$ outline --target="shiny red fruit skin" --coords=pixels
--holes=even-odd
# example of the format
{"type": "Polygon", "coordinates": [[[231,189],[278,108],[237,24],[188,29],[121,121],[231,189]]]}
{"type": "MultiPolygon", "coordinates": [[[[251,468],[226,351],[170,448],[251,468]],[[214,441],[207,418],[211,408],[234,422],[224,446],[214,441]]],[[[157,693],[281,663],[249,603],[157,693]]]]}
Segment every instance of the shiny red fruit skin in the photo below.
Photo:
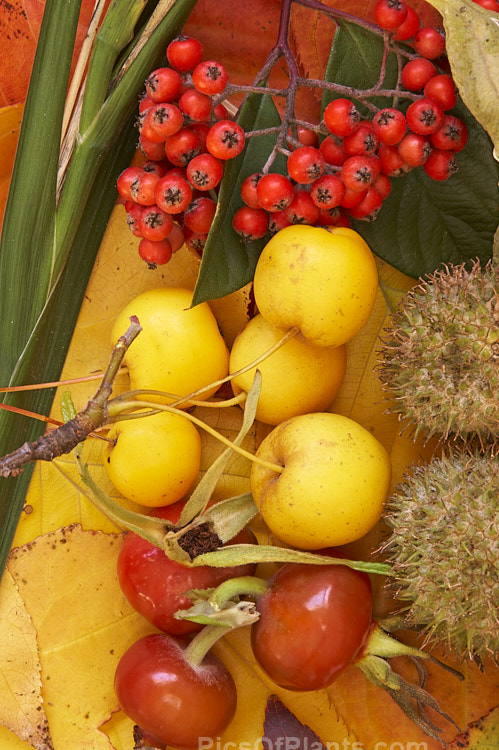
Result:
{"type": "Polygon", "coordinates": [[[198,748],[200,738],[214,738],[219,736],[232,719],[237,705],[236,688],[232,677],[221,661],[210,651],[199,667],[194,667],[185,660],[184,651],[187,641],[162,633],[156,633],[145,636],[133,644],[121,657],[115,673],[115,691],[120,705],[125,714],[142,729],[164,744],[181,749],[198,748]]]}
{"type": "MultiPolygon", "coordinates": [[[[206,566],[191,568],[169,559],[163,551],[133,532],[128,532],[118,557],[117,571],[120,587],[133,608],[161,631],[176,635],[181,635],[199,631],[202,626],[196,623],[174,618],[175,610],[189,608],[193,602],[183,593],[193,589],[201,589],[215,586],[227,579],[236,575],[252,575],[255,569],[255,565],[245,565],[228,568],[217,568],[206,566]]],[[[169,506],[154,509],[152,515],[177,523],[184,503],[180,502],[169,506]]],[[[256,541],[251,531],[245,529],[232,541],[244,543],[251,543],[256,541]]]]}
{"type": "Polygon", "coordinates": [[[352,663],[359,652],[370,629],[372,610],[372,592],[369,576],[342,565],[314,565],[289,563],[282,566],[269,581],[271,587],[255,602],[261,617],[251,626],[251,642],[255,659],[274,682],[284,688],[297,691],[319,690],[330,685],[347,666],[352,663]]]}

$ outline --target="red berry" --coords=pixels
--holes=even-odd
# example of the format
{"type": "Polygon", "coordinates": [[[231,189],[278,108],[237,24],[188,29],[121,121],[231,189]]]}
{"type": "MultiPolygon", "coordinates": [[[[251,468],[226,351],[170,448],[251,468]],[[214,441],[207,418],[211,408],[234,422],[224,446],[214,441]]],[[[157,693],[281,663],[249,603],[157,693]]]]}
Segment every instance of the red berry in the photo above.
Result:
{"type": "Polygon", "coordinates": [[[329,135],[320,144],[319,149],[323,155],[326,163],[332,166],[341,166],[347,158],[343,146],[343,140],[333,135],[329,135]]]}
{"type": "Polygon", "coordinates": [[[194,250],[197,254],[201,256],[203,252],[206,242],[207,238],[207,234],[199,234],[193,231],[186,227],[184,230],[184,236],[185,244],[189,249],[194,250]]]}
{"type": "Polygon", "coordinates": [[[389,177],[397,177],[407,173],[412,169],[402,158],[398,150],[397,146],[382,145],[378,152],[378,157],[380,160],[382,173],[389,177]]]}
{"type": "Polygon", "coordinates": [[[432,99],[439,103],[444,111],[452,109],[455,105],[457,101],[457,91],[453,80],[451,76],[446,74],[442,74],[432,77],[425,85],[423,91],[425,97],[432,99]]]}
{"type": "Polygon", "coordinates": [[[141,173],[137,175],[130,186],[131,199],[143,206],[155,205],[155,188],[159,179],[158,175],[141,170],[141,173]]]}
{"type": "Polygon", "coordinates": [[[155,202],[165,213],[176,214],[183,212],[192,200],[192,188],[187,180],[177,174],[168,172],[164,177],[160,178],[156,186],[155,193],[155,202]]]}
{"type": "Polygon", "coordinates": [[[240,193],[242,199],[246,205],[252,208],[261,208],[257,194],[257,185],[263,175],[260,173],[254,173],[246,177],[242,183],[240,193]]]}
{"type": "Polygon", "coordinates": [[[142,234],[140,230],[140,221],[142,214],[148,208],[139,204],[133,203],[127,210],[127,225],[130,230],[134,236],[142,238],[142,234]]]}
{"type": "Polygon", "coordinates": [[[379,139],[370,122],[362,122],[353,134],[346,136],[343,140],[343,148],[347,156],[360,155],[367,156],[375,153],[379,145],[379,139]]]}
{"type": "Polygon", "coordinates": [[[439,129],[443,122],[444,116],[444,112],[438,103],[432,99],[422,98],[410,104],[406,113],[406,117],[409,128],[415,133],[423,135],[429,135],[439,129]]]}
{"type": "Polygon", "coordinates": [[[154,269],[159,265],[164,265],[170,261],[172,254],[172,248],[167,238],[160,241],[153,241],[146,239],[142,239],[139,244],[139,256],[148,263],[149,268],[154,269]]]}
{"type": "Polygon", "coordinates": [[[190,131],[195,133],[198,137],[200,142],[200,153],[206,153],[206,141],[207,137],[210,127],[207,122],[193,122],[188,125],[190,131]]]}
{"type": "Polygon", "coordinates": [[[237,157],[243,150],[245,143],[245,137],[244,130],[236,123],[230,120],[220,120],[211,127],[208,133],[206,141],[206,147],[209,152],[218,159],[227,160],[237,157]]]}
{"type": "Polygon", "coordinates": [[[240,235],[244,241],[250,241],[262,238],[268,230],[269,218],[267,212],[262,209],[243,206],[235,212],[232,222],[232,225],[236,233],[240,235]]]}
{"type": "Polygon", "coordinates": [[[224,104],[220,103],[214,107],[213,112],[214,115],[217,120],[230,119],[228,110],[227,109],[224,104]]]}
{"type": "Polygon", "coordinates": [[[288,217],[287,217],[285,209],[280,211],[273,212],[269,214],[269,220],[268,229],[271,234],[274,234],[286,227],[292,225],[288,217]]]}
{"type": "Polygon", "coordinates": [[[202,153],[191,160],[188,164],[186,170],[186,174],[187,178],[194,188],[203,191],[211,190],[219,184],[222,178],[224,170],[223,163],[208,153],[202,153]]]}
{"type": "Polygon", "coordinates": [[[195,122],[203,122],[209,119],[211,112],[212,102],[209,96],[191,88],[186,90],[180,97],[178,103],[179,108],[186,118],[195,122]]]}
{"type": "Polygon", "coordinates": [[[418,15],[414,9],[409,5],[407,8],[407,14],[405,19],[399,27],[395,30],[394,37],[395,41],[404,41],[413,38],[420,27],[420,20],[418,15]]]}
{"type": "Polygon", "coordinates": [[[185,209],[184,216],[184,223],[187,228],[198,234],[208,234],[216,211],[216,201],[204,196],[195,200],[185,209]]]}
{"type": "Polygon", "coordinates": [[[183,117],[179,108],[175,105],[171,103],[157,103],[146,111],[141,130],[144,137],[153,142],[164,142],[167,138],[180,130],[183,125],[183,117]]]}
{"type": "Polygon", "coordinates": [[[368,188],[379,173],[378,166],[374,158],[365,156],[352,156],[347,159],[342,167],[341,178],[345,185],[346,189],[354,191],[362,191],[368,188]]]}
{"type": "Polygon", "coordinates": [[[323,208],[319,209],[319,216],[316,222],[316,226],[336,226],[340,220],[341,214],[341,209],[338,207],[334,207],[332,208],[323,208]]]}
{"type": "Polygon", "coordinates": [[[341,208],[350,209],[359,204],[367,194],[367,189],[361,190],[352,190],[346,187],[344,195],[340,204],[341,208]]]}
{"type": "Polygon", "coordinates": [[[172,253],[177,252],[184,244],[184,235],[183,231],[179,225],[175,222],[173,222],[172,228],[168,236],[168,240],[170,243],[172,249],[172,253]]]}
{"type": "Polygon", "coordinates": [[[296,182],[303,184],[307,184],[311,183],[323,174],[325,161],[321,152],[316,148],[309,146],[303,146],[291,152],[287,160],[287,168],[289,176],[296,182]]]}
{"type": "MultiPolygon", "coordinates": [[[[296,134],[298,143],[302,146],[309,146],[318,147],[318,137],[317,133],[310,129],[306,128],[302,126],[296,126],[296,134]]],[[[288,142],[289,149],[292,150],[298,146],[296,140],[292,139],[291,128],[288,132],[289,139],[288,142]]]]}
{"type": "Polygon", "coordinates": [[[472,0],[477,4],[483,8],[495,12],[499,13],[499,2],[496,0],[472,0]]]}
{"type": "Polygon", "coordinates": [[[391,182],[389,178],[385,173],[381,173],[376,179],[373,183],[372,187],[374,187],[381,197],[383,201],[389,196],[392,188],[391,182]]]}
{"type": "Polygon", "coordinates": [[[203,54],[203,48],[201,42],[194,38],[182,35],[171,41],[167,47],[166,54],[169,64],[174,68],[181,73],[192,71],[196,65],[201,62],[203,54]]]}
{"type": "Polygon", "coordinates": [[[407,15],[407,7],[403,0],[378,0],[374,8],[374,15],[376,22],[380,28],[388,30],[393,30],[399,27],[404,21],[407,15]]]}
{"type": "Polygon", "coordinates": [[[278,173],[270,173],[263,176],[259,181],[256,188],[258,200],[262,209],[270,212],[281,211],[288,207],[294,196],[293,186],[290,180],[285,176],[278,173]]]}
{"type": "Polygon", "coordinates": [[[445,38],[443,30],[436,29],[431,27],[422,27],[416,34],[414,40],[414,46],[417,53],[423,57],[431,60],[441,57],[445,50],[445,38]]]}
{"type": "Polygon", "coordinates": [[[197,65],[192,72],[192,80],[193,84],[198,91],[211,96],[222,92],[226,87],[228,80],[228,75],[224,66],[219,62],[211,60],[205,60],[197,65]]]}
{"type": "Polygon", "coordinates": [[[382,197],[372,185],[368,189],[366,194],[361,202],[349,210],[350,217],[360,220],[369,221],[375,220],[382,205],[382,197]]]}
{"type": "Polygon", "coordinates": [[[178,72],[166,67],[162,67],[151,72],[145,81],[145,87],[147,96],[155,102],[171,102],[175,100],[180,93],[183,83],[182,78],[178,72]]]}
{"type": "Polygon", "coordinates": [[[426,160],[432,149],[430,142],[425,136],[410,132],[402,140],[398,145],[398,151],[404,162],[413,167],[421,166],[426,160]]]}
{"type": "Polygon", "coordinates": [[[293,199],[289,205],[284,211],[291,224],[300,224],[313,225],[319,216],[319,209],[312,199],[308,191],[304,189],[296,189],[293,199]]]}
{"type": "Polygon", "coordinates": [[[403,87],[409,91],[417,92],[422,91],[428,81],[437,74],[437,69],[433,63],[425,58],[419,57],[411,60],[404,65],[401,75],[401,80],[403,87]]]}
{"type": "Polygon", "coordinates": [[[449,178],[459,169],[453,152],[448,150],[433,149],[432,153],[431,153],[423,166],[426,173],[432,180],[443,181],[449,178]]]}
{"type": "Polygon", "coordinates": [[[407,130],[407,125],[405,115],[395,108],[384,108],[376,113],[372,121],[374,131],[378,138],[381,144],[394,145],[400,142],[407,130]]]}
{"type": "Polygon", "coordinates": [[[361,115],[351,100],[343,98],[338,98],[329,103],[324,110],[324,121],[327,128],[332,134],[340,137],[344,137],[350,135],[355,131],[359,124],[361,119],[361,115]]]}
{"type": "Polygon", "coordinates": [[[337,175],[326,174],[322,176],[311,185],[310,192],[311,200],[320,208],[333,208],[340,205],[345,192],[345,185],[337,175]]]}
{"type": "Polygon", "coordinates": [[[140,114],[145,112],[149,107],[155,104],[154,100],[150,98],[147,94],[144,94],[141,98],[139,102],[139,106],[138,110],[140,114]]]}
{"type": "Polygon", "coordinates": [[[170,162],[176,166],[184,167],[196,156],[200,153],[201,149],[200,137],[189,127],[181,129],[166,140],[165,145],[165,153],[170,162]]]}
{"type": "Polygon", "coordinates": [[[158,142],[154,142],[148,139],[142,134],[139,137],[139,147],[141,151],[146,157],[148,160],[157,161],[161,161],[165,158],[164,141],[158,142]]]}
{"type": "Polygon", "coordinates": [[[443,150],[450,150],[455,153],[462,150],[466,144],[468,136],[468,131],[465,122],[454,116],[450,115],[445,115],[441,127],[435,132],[431,134],[430,139],[432,145],[436,148],[443,150]]]}
{"type": "Polygon", "coordinates": [[[149,172],[156,174],[160,177],[164,176],[168,168],[166,165],[167,160],[162,161],[158,161],[148,160],[142,163],[141,167],[144,171],[149,172]]]}
{"type": "Polygon", "coordinates": [[[139,230],[143,238],[153,241],[158,241],[166,239],[170,233],[173,225],[173,220],[170,214],[163,212],[156,204],[145,208],[142,212],[139,221],[139,230]]]}
{"type": "Polygon", "coordinates": [[[117,180],[117,189],[120,196],[125,200],[131,200],[135,202],[133,196],[132,198],[131,186],[136,178],[142,173],[141,167],[135,166],[130,166],[122,171],[117,180]]]}

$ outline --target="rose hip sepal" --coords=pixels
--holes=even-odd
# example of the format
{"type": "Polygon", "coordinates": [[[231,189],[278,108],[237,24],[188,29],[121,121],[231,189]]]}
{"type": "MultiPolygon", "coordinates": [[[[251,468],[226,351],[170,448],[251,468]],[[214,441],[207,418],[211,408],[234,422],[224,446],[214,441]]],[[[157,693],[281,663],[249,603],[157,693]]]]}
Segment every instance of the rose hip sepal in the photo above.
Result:
{"type": "MultiPolygon", "coordinates": [[[[129,532],[126,536],[118,557],[117,570],[120,587],[134,609],[160,630],[175,635],[182,635],[198,631],[202,625],[173,617],[176,611],[190,607],[191,601],[186,594],[187,590],[213,588],[229,577],[251,575],[256,570],[256,564],[251,564],[218,568],[205,566],[195,567],[188,567],[169,558],[164,551],[134,532],[129,532]]],[[[176,524],[186,503],[181,501],[169,506],[154,509],[153,515],[176,524]]],[[[232,543],[256,543],[256,539],[250,530],[245,528],[232,541],[232,543]]]]}
{"type": "Polygon", "coordinates": [[[233,718],[237,703],[236,687],[233,678],[223,663],[209,649],[226,628],[213,626],[203,630],[191,642],[162,633],[149,634],[134,643],[121,657],[115,673],[115,691],[122,710],[144,733],[160,743],[182,750],[198,747],[200,738],[215,738],[221,734],[233,718]]]}

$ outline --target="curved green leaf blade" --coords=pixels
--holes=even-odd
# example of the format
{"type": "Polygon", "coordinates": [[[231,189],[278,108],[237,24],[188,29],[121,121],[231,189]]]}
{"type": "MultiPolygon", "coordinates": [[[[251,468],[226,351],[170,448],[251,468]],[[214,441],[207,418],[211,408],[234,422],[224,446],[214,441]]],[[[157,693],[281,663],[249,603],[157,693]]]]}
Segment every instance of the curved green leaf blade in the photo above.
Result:
{"type": "MultiPolygon", "coordinates": [[[[249,139],[242,155],[226,164],[218,201],[217,210],[203,254],[197,283],[194,291],[193,304],[224,296],[243,287],[252,280],[257,260],[267,239],[244,243],[232,228],[232,218],[236,210],[243,205],[240,195],[240,188],[243,181],[248,175],[261,170],[273,148],[276,140],[275,133],[249,139]]],[[[281,119],[270,96],[257,94],[250,94],[244,104],[237,120],[246,132],[280,126],[281,119]]],[[[278,154],[272,169],[280,172],[285,171],[285,159],[278,154]]]]}

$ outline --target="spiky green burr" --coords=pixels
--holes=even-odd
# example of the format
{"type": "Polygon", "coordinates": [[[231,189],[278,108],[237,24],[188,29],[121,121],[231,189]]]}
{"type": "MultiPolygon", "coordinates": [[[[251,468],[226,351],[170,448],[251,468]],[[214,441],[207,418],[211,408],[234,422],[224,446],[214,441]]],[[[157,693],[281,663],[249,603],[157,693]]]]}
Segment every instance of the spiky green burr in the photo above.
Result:
{"type": "Polygon", "coordinates": [[[415,436],[454,438],[467,442],[475,440],[480,445],[497,442],[499,438],[499,268],[491,262],[483,267],[476,261],[470,269],[463,265],[445,267],[423,280],[407,294],[391,320],[390,326],[386,329],[381,351],[380,377],[391,399],[391,410],[397,412],[405,423],[412,426],[415,436]]]}
{"type": "Polygon", "coordinates": [[[499,457],[491,452],[454,452],[413,469],[389,501],[386,519],[393,531],[384,548],[392,568],[391,584],[398,599],[407,605],[406,618],[408,624],[424,628],[430,642],[444,645],[458,656],[482,661],[488,656],[499,659],[499,457]]]}

